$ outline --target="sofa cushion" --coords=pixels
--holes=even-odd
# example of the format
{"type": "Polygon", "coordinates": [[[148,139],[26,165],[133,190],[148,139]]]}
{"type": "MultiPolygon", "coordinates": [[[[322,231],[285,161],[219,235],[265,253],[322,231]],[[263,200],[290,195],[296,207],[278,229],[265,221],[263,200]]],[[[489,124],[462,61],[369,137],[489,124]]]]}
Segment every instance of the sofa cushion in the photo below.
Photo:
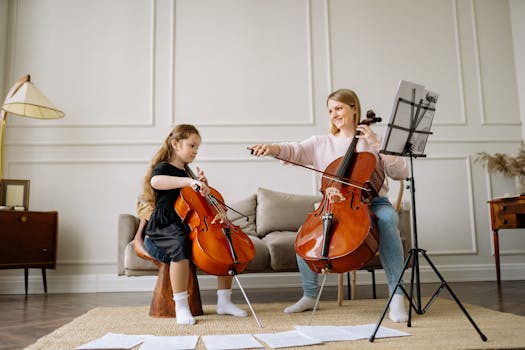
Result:
{"type": "Polygon", "coordinates": [[[260,188],[257,191],[256,225],[256,229],[258,237],[263,237],[270,232],[275,231],[297,231],[305,220],[308,214],[314,210],[314,203],[318,201],[322,197],[319,195],[302,195],[286,193],[260,188]]]}
{"type": "Polygon", "coordinates": [[[298,267],[296,259],[296,254],[294,245],[297,232],[285,231],[275,231],[267,234],[262,240],[265,242],[269,252],[270,258],[270,266],[275,271],[297,271],[298,267]]]}
{"type": "Polygon", "coordinates": [[[270,265],[270,257],[269,250],[265,243],[259,238],[255,236],[250,235],[249,237],[254,245],[255,251],[255,256],[253,260],[246,266],[245,272],[258,272],[268,270],[270,265]]]}
{"type": "Polygon", "coordinates": [[[248,216],[248,220],[243,216],[235,212],[231,209],[227,210],[227,216],[231,222],[235,225],[239,226],[241,230],[245,233],[249,235],[257,236],[255,221],[256,209],[256,195],[254,194],[246,198],[228,205],[242,214],[248,216]]]}
{"type": "Polygon", "coordinates": [[[141,271],[157,271],[158,269],[156,265],[149,261],[138,257],[135,252],[133,245],[133,240],[126,246],[124,253],[124,265],[126,269],[125,273],[127,276],[136,275],[138,274],[131,274],[130,275],[130,271],[138,270],[141,271]]]}

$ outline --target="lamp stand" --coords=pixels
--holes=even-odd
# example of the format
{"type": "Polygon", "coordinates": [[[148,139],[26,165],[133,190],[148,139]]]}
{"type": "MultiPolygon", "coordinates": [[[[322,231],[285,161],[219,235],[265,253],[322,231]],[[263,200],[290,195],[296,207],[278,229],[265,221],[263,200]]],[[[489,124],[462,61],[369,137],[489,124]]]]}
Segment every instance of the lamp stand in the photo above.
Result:
{"type": "MultiPolygon", "coordinates": [[[[4,135],[7,122],[7,112],[1,109],[0,116],[1,125],[0,126],[0,179],[4,178],[3,177],[3,149],[4,135]]],[[[30,75],[24,75],[13,85],[6,96],[6,101],[17,92],[18,89],[25,83],[30,81],[30,75]]]]}

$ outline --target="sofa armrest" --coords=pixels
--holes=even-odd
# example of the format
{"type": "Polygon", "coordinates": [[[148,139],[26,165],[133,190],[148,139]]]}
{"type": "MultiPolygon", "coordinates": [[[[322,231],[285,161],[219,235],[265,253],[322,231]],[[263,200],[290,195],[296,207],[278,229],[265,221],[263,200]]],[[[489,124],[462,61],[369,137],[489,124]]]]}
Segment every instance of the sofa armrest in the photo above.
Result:
{"type": "Polygon", "coordinates": [[[122,275],[125,273],[124,264],[124,254],[126,247],[133,239],[138,227],[138,219],[136,216],[129,214],[120,214],[118,224],[118,246],[117,259],[118,275],[122,275]]]}

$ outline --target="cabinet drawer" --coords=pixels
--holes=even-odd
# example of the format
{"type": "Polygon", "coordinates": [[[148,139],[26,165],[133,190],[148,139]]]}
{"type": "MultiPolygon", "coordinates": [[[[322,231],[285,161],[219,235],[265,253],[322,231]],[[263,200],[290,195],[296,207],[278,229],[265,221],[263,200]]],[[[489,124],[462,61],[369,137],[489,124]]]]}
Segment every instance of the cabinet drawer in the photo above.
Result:
{"type": "Polygon", "coordinates": [[[499,213],[495,218],[495,224],[496,228],[502,229],[509,228],[516,228],[517,226],[517,216],[512,214],[507,214],[499,213]]]}
{"type": "Polygon", "coordinates": [[[58,212],[26,212],[4,211],[0,213],[0,240],[3,242],[0,245],[0,267],[7,268],[13,268],[22,266],[49,267],[54,267],[56,259],[57,229],[58,223],[58,212]]]}

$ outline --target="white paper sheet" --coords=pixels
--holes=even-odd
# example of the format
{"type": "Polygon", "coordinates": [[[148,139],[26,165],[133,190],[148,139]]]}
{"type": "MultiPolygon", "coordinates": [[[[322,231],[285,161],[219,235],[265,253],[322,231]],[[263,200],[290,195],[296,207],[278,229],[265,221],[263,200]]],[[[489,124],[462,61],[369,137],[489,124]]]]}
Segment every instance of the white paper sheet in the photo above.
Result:
{"type": "MultiPolygon", "coordinates": [[[[354,339],[367,339],[371,336],[375,329],[376,324],[368,324],[364,325],[350,326],[345,326],[337,327],[350,333],[357,338],[354,339]]],[[[399,337],[404,336],[410,336],[410,334],[405,332],[385,327],[381,326],[376,334],[375,338],[399,337]]]]}
{"type": "Polygon", "coordinates": [[[207,349],[208,350],[225,350],[236,349],[259,348],[265,347],[259,343],[251,334],[240,334],[238,335],[218,335],[202,336],[202,339],[207,349]]]}
{"type": "Polygon", "coordinates": [[[297,325],[293,327],[301,333],[306,336],[312,337],[312,338],[327,342],[332,341],[340,341],[353,340],[358,339],[352,334],[338,327],[334,326],[299,326],[297,325]]]}
{"type": "Polygon", "coordinates": [[[194,350],[197,344],[199,336],[153,336],[146,338],[139,349],[140,350],[194,350]]]}
{"type": "Polygon", "coordinates": [[[286,332],[272,333],[254,334],[254,336],[264,342],[269,346],[273,348],[281,348],[299,346],[304,346],[324,343],[321,340],[310,337],[298,331],[288,331],[286,332]]]}
{"type": "Polygon", "coordinates": [[[108,333],[104,336],[82,345],[76,348],[78,350],[84,350],[107,349],[130,349],[139,344],[145,339],[150,336],[146,335],[130,335],[120,334],[108,333]]]}

